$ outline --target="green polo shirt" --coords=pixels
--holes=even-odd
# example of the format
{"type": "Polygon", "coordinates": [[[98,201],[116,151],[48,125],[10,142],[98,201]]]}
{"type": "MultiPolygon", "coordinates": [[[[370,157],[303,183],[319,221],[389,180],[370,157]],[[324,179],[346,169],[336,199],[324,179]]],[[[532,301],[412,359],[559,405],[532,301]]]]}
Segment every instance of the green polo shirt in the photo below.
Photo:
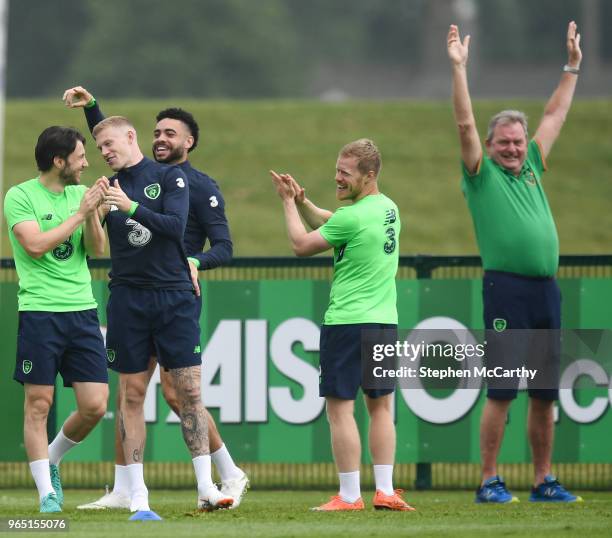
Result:
{"type": "Polygon", "coordinates": [[[367,195],[352,205],[339,208],[319,230],[322,237],[334,247],[334,272],[329,305],[324,318],[324,325],[370,323],[397,324],[397,303],[395,277],[397,272],[399,256],[399,238],[401,226],[398,208],[395,203],[383,194],[367,195]]]}
{"type": "Polygon", "coordinates": [[[542,174],[546,169],[546,164],[539,145],[535,139],[530,141],[526,159],[518,178],[485,155],[475,175],[470,175],[463,164],[462,187],[474,224],[476,237],[485,270],[496,270],[537,277],[553,277],[558,270],[559,245],[556,227],[541,181],[542,174]]]}

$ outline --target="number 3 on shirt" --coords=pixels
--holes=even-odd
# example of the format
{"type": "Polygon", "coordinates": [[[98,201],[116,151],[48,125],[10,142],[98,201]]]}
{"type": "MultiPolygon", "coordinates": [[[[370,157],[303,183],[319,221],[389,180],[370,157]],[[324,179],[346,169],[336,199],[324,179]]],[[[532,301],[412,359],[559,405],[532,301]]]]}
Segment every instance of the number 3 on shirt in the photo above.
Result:
{"type": "Polygon", "coordinates": [[[214,207],[213,208],[218,206],[218,201],[216,196],[212,196],[209,198],[210,202],[210,207],[214,207]]]}
{"type": "Polygon", "coordinates": [[[176,182],[178,187],[180,188],[184,188],[185,187],[185,183],[183,178],[176,178],[176,182]]]}

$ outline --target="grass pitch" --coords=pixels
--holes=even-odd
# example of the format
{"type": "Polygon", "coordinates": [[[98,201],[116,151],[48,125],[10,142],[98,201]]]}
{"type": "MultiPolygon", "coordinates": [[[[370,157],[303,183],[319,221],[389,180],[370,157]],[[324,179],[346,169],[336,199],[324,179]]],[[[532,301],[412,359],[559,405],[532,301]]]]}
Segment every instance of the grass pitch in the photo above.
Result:
{"type": "MultiPolygon", "coordinates": [[[[69,519],[69,536],[114,537],[144,535],[148,538],[193,536],[220,537],[324,537],[347,536],[353,537],[438,536],[468,537],[495,534],[504,536],[534,536],[539,535],[609,537],[612,529],[612,492],[581,492],[586,501],[580,504],[558,505],[528,503],[526,492],[518,492],[521,503],[501,506],[473,504],[473,492],[452,492],[444,491],[408,492],[405,497],[418,511],[405,513],[376,511],[371,508],[372,491],[364,492],[367,510],[357,513],[312,513],[307,509],[326,500],[330,493],[318,491],[250,491],[238,510],[201,513],[194,510],[196,492],[188,491],[155,490],[150,493],[151,506],[165,519],[161,522],[128,522],[129,513],[125,511],[78,511],[76,505],[94,500],[102,493],[98,490],[67,490],[63,517],[69,519]]],[[[17,517],[38,517],[35,490],[0,490],[0,518],[17,517]]],[[[41,535],[19,532],[20,536],[41,535]]]]}

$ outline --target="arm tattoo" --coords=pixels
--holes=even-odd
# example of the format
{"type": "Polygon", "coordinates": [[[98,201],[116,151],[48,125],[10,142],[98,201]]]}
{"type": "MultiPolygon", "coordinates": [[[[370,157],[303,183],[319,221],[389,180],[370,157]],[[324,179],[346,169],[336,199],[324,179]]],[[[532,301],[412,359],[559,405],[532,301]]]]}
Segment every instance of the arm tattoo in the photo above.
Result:
{"type": "Polygon", "coordinates": [[[201,377],[201,366],[172,369],[173,383],[177,394],[183,437],[192,457],[209,454],[209,442],[208,425],[201,399],[200,381],[201,377]]]}

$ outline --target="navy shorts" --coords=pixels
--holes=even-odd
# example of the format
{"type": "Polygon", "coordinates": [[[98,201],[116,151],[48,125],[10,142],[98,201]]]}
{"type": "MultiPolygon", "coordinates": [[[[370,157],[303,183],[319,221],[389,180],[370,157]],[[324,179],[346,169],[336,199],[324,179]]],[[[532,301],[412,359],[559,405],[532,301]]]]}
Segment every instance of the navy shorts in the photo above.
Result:
{"type": "MultiPolygon", "coordinates": [[[[523,366],[538,369],[541,380],[538,388],[528,387],[528,393],[531,398],[549,401],[558,399],[558,382],[558,372],[560,363],[561,294],[555,278],[530,277],[498,271],[486,271],[483,280],[483,289],[484,323],[486,334],[486,355],[487,367],[519,368],[523,366]]],[[[515,387],[510,388],[511,381],[490,382],[487,394],[488,398],[499,400],[511,400],[517,397],[518,379],[515,387]],[[499,388],[494,385],[502,383],[503,387],[499,388]]]]}
{"type": "Polygon", "coordinates": [[[354,400],[360,387],[367,396],[375,398],[393,393],[395,385],[394,380],[391,387],[375,388],[364,388],[363,384],[362,357],[362,351],[371,357],[371,353],[363,349],[362,341],[394,344],[397,340],[397,325],[389,324],[363,323],[365,324],[322,325],[320,333],[320,378],[319,395],[323,397],[329,396],[341,399],[354,400]],[[380,338],[372,336],[374,331],[380,331],[380,338]]]}
{"type": "Polygon", "coordinates": [[[191,291],[182,290],[144,289],[126,286],[113,286],[107,305],[107,331],[106,350],[108,367],[121,373],[135,373],[147,371],[151,355],[155,355],[160,365],[166,370],[201,365],[200,330],[196,315],[197,307],[196,295],[191,291]]]}
{"type": "Polygon", "coordinates": [[[16,363],[14,378],[17,382],[38,385],[54,385],[57,373],[61,375],[65,387],[70,387],[75,382],[87,382],[108,383],[108,374],[106,368],[106,356],[96,309],[81,311],[63,312],[19,311],[19,320],[16,363]]]}
{"type": "MultiPolygon", "coordinates": [[[[194,315],[197,324],[199,325],[200,316],[202,311],[203,301],[202,295],[198,296],[195,296],[196,303],[194,315]]],[[[200,292],[202,289],[201,283],[200,282],[200,292]]]]}

